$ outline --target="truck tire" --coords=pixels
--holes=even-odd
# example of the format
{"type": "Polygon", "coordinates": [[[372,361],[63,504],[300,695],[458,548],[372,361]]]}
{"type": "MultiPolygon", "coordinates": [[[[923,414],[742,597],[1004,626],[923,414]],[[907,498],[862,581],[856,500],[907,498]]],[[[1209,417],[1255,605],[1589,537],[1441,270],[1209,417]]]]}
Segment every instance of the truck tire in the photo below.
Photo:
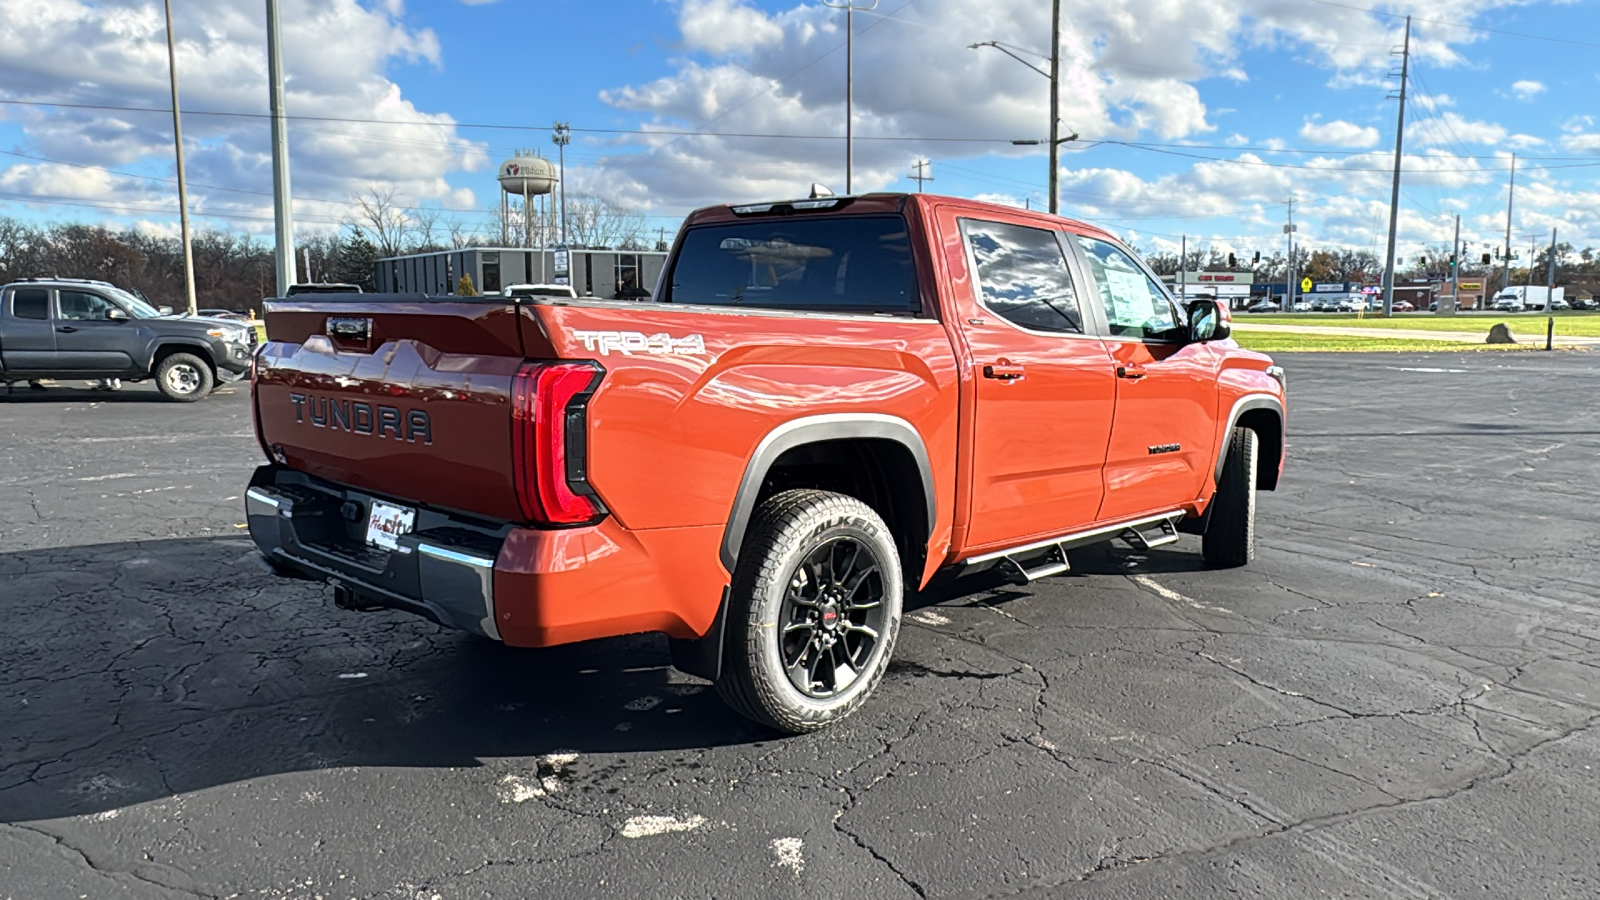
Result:
{"type": "Polygon", "coordinates": [[[861,706],[882,679],[897,636],[902,610],[902,580],[898,552],[888,527],[875,511],[855,497],[804,488],[775,494],[756,509],[736,565],[727,613],[723,669],[715,687],[731,708],[756,721],[789,734],[813,731],[844,718],[861,706]]]}
{"type": "Polygon", "coordinates": [[[159,389],[166,399],[183,402],[194,402],[208,395],[215,383],[209,366],[198,357],[188,353],[175,353],[162,359],[156,369],[156,381],[159,389]]]}
{"type": "Polygon", "coordinates": [[[1202,552],[1206,562],[1219,567],[1240,567],[1252,562],[1255,552],[1255,523],[1259,442],[1256,433],[1249,428],[1235,427],[1232,432],[1229,448],[1202,541],[1202,552]]]}

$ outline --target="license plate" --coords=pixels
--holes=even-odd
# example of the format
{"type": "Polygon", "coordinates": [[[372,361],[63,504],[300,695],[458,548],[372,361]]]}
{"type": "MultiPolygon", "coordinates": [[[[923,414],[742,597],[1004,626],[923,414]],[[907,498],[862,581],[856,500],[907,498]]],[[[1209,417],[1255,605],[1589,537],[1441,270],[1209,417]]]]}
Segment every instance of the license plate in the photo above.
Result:
{"type": "Polygon", "coordinates": [[[369,545],[393,551],[398,548],[397,540],[399,536],[413,532],[415,525],[415,510],[374,500],[371,504],[367,526],[366,541],[369,545]]]}

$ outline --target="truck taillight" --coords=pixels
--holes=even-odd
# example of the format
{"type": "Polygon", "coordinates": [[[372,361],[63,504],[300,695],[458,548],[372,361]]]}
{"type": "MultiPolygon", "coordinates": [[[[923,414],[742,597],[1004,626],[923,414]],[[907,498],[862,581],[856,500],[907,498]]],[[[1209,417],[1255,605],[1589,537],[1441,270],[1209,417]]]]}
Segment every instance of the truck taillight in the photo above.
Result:
{"type": "Polygon", "coordinates": [[[527,520],[539,525],[562,526],[591,524],[605,517],[607,511],[587,481],[587,405],[604,372],[595,362],[561,363],[527,363],[515,376],[512,394],[514,479],[521,510],[527,520]]]}

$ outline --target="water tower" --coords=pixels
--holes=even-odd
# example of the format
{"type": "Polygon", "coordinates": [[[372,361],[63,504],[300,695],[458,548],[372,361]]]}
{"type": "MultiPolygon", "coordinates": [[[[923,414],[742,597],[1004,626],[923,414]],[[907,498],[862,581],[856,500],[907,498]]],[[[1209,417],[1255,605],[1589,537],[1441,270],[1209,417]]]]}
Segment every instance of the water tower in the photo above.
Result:
{"type": "MultiPolygon", "coordinates": [[[[523,200],[522,210],[524,230],[524,246],[531,246],[532,218],[529,213],[532,198],[550,194],[559,180],[554,164],[530,151],[519,151],[514,157],[503,162],[498,168],[498,181],[502,189],[502,224],[509,222],[509,196],[520,196],[523,200]]],[[[541,226],[540,233],[540,245],[542,250],[544,230],[541,226]]]]}

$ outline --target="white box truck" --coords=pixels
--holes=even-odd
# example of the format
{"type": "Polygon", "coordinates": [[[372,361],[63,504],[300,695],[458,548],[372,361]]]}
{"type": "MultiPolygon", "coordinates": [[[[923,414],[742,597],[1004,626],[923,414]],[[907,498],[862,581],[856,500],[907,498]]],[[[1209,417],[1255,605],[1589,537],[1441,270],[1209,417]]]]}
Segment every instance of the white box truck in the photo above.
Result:
{"type": "Polygon", "coordinates": [[[1552,289],[1542,286],[1513,286],[1501,290],[1491,301],[1490,307],[1499,310],[1544,310],[1548,305],[1553,309],[1565,309],[1569,308],[1564,299],[1564,287],[1554,287],[1552,300],[1549,296],[1552,289]]]}

